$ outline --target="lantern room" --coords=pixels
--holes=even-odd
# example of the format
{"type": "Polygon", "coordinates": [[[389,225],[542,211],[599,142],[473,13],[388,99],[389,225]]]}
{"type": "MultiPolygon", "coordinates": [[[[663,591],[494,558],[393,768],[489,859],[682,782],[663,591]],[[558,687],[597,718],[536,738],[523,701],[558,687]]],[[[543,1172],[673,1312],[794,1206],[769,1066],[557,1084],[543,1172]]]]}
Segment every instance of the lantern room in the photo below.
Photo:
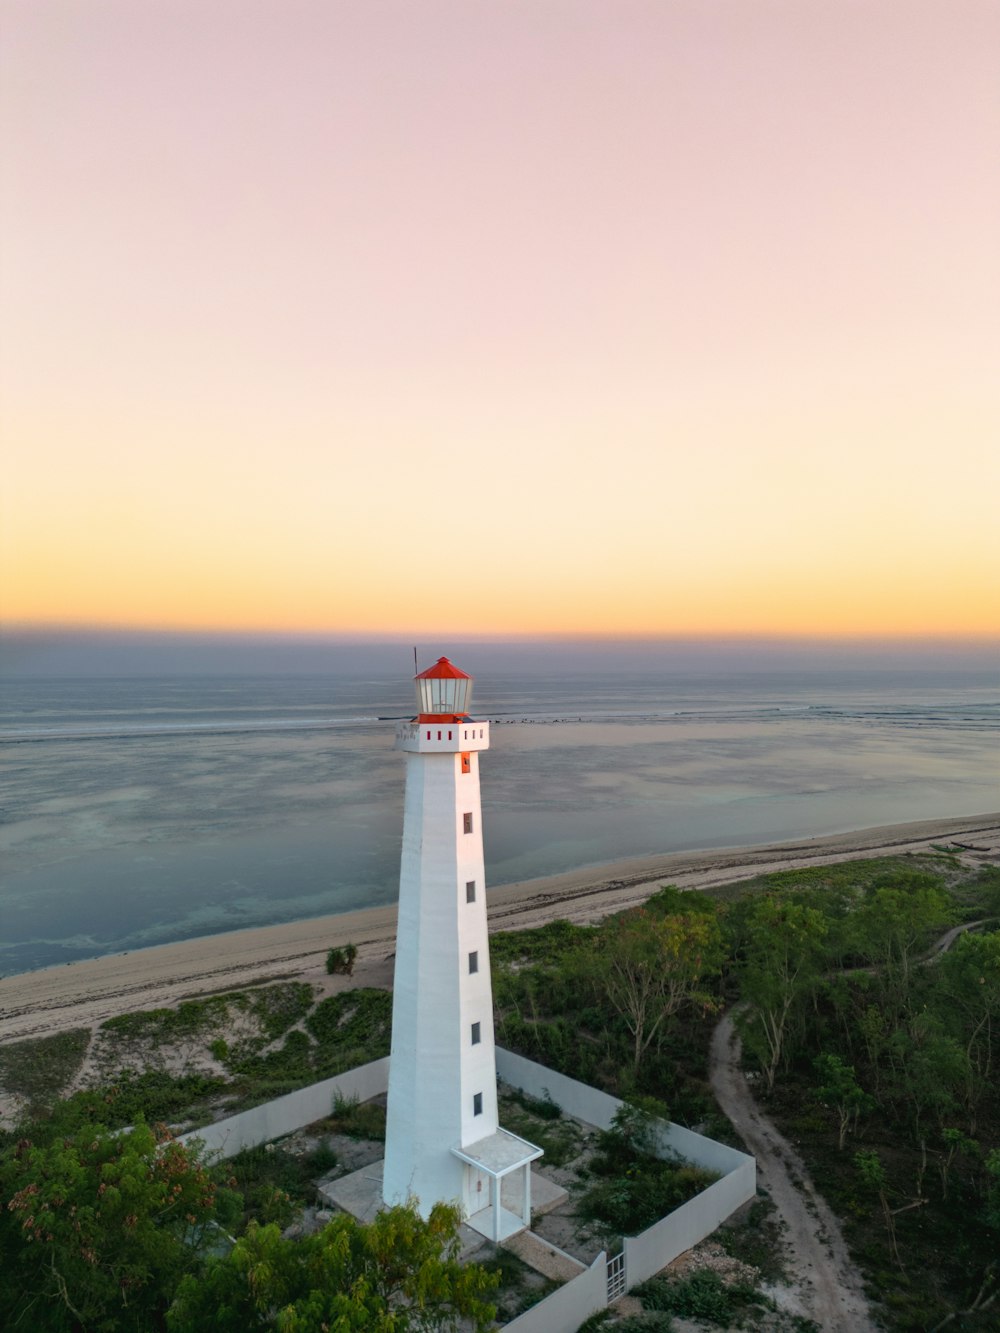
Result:
{"type": "Polygon", "coordinates": [[[471,701],[472,677],[455,667],[447,657],[441,657],[434,666],[418,674],[415,678],[420,718],[463,717],[467,715],[471,701]]]}

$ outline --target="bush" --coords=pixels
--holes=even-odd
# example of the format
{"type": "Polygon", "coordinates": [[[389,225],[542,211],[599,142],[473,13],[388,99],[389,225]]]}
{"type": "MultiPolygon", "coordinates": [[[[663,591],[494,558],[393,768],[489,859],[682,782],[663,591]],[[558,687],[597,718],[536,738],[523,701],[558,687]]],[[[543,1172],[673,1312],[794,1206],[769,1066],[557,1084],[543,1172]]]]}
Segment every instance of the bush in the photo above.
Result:
{"type": "Polygon", "coordinates": [[[541,1098],[535,1097],[520,1089],[512,1088],[509,1095],[511,1100],[515,1102],[526,1111],[542,1120],[551,1121],[560,1119],[562,1115],[562,1108],[556,1103],[547,1088],[541,1098]]]}
{"type": "Polygon", "coordinates": [[[726,1284],[716,1271],[700,1269],[680,1281],[656,1277],[636,1287],[634,1293],[648,1309],[677,1315],[727,1327],[750,1307],[767,1307],[770,1302],[752,1287],[744,1283],[726,1284]]]}
{"type": "Polygon", "coordinates": [[[357,952],[357,948],[352,942],[342,947],[330,949],[327,955],[326,964],[326,970],[328,974],[341,974],[352,975],[357,952]]]}

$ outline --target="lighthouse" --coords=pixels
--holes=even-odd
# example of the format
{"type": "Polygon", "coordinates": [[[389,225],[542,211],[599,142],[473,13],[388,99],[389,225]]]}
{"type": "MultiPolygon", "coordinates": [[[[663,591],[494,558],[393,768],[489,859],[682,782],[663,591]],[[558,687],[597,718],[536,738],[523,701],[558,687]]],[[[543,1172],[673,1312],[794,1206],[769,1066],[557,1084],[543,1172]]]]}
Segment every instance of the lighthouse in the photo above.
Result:
{"type": "Polygon", "coordinates": [[[489,722],[470,717],[472,678],[444,657],[416,677],[418,715],[397,729],[395,747],[406,755],[406,772],[383,1185],[383,1201],[389,1206],[413,1199],[424,1218],[436,1202],[457,1203],[471,1226],[497,1242],[530,1225],[530,1164],[542,1151],[498,1125],[496,1070],[485,886],[478,756],[489,748],[489,722]]]}

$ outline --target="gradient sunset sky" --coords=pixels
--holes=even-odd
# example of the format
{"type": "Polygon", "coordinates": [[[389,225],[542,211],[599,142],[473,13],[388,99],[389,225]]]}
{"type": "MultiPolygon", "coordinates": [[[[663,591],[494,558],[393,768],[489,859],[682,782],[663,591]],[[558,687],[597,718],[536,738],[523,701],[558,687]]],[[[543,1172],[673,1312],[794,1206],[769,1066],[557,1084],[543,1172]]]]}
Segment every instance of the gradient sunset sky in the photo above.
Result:
{"type": "Polygon", "coordinates": [[[428,633],[991,635],[1000,631],[1000,12],[995,0],[28,0],[2,0],[2,488],[2,615],[7,624],[428,633]]]}

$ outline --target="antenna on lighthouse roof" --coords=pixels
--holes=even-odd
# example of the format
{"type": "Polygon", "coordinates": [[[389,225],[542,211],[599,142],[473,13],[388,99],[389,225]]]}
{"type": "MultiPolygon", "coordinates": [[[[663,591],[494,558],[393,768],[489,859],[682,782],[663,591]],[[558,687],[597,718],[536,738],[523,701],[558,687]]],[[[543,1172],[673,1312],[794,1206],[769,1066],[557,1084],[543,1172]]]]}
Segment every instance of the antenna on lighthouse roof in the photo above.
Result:
{"type": "Polygon", "coordinates": [[[413,648],[414,662],[414,669],[415,675],[419,674],[417,655],[417,649],[415,644],[413,648]]]}

